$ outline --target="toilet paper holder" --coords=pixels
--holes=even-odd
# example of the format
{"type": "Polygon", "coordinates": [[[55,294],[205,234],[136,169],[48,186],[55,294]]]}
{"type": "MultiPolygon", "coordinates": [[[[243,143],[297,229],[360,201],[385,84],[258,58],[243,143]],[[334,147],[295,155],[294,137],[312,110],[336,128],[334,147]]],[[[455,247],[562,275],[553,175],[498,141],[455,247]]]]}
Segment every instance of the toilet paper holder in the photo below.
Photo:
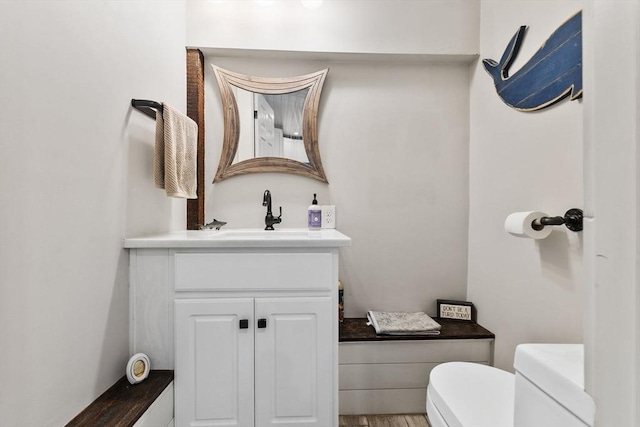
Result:
{"type": "Polygon", "coordinates": [[[565,225],[570,230],[576,232],[583,230],[583,210],[576,208],[572,208],[567,211],[564,216],[546,217],[542,217],[533,221],[531,225],[534,230],[542,230],[545,226],[560,225],[565,225]]]}

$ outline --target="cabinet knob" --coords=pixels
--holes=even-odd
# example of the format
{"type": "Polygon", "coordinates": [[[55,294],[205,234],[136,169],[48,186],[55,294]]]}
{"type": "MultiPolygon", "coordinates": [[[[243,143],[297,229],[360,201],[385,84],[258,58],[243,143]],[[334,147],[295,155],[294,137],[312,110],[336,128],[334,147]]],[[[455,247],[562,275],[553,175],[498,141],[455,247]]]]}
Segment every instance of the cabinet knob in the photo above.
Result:
{"type": "Polygon", "coordinates": [[[239,328],[242,329],[248,329],[249,325],[249,323],[248,319],[240,319],[239,324],[239,328]]]}
{"type": "Polygon", "coordinates": [[[267,326],[267,319],[261,318],[263,319],[258,319],[258,328],[266,328],[267,326]]]}

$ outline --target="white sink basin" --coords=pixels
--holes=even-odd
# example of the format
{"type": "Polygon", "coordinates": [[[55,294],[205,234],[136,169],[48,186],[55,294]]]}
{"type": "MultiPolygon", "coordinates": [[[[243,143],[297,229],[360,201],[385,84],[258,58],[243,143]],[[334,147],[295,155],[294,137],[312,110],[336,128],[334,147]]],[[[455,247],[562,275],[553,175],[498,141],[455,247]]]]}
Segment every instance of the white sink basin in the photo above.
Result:
{"type": "Polygon", "coordinates": [[[251,229],[231,229],[227,230],[222,230],[213,232],[207,236],[208,238],[224,240],[248,239],[252,240],[257,239],[296,239],[319,238],[321,237],[320,230],[311,231],[304,229],[279,229],[273,230],[251,229]]]}

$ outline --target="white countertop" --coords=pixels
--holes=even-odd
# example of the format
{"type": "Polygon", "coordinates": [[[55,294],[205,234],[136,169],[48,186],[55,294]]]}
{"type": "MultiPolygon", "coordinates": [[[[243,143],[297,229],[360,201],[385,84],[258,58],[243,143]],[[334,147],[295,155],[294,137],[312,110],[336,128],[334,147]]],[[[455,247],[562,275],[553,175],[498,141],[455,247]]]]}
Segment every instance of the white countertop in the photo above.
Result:
{"type": "Polygon", "coordinates": [[[224,230],[188,230],[124,239],[124,248],[257,248],[280,247],[309,247],[314,248],[351,246],[351,239],[347,236],[334,229],[309,230],[305,229],[278,229],[270,231],[259,229],[226,229],[224,230]]]}

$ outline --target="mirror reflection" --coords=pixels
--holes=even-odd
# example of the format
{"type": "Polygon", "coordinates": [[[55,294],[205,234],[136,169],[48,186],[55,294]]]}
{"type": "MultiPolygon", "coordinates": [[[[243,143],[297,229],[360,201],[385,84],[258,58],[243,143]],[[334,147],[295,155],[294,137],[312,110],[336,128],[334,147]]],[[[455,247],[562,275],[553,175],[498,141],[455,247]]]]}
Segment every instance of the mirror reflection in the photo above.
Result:
{"type": "Polygon", "coordinates": [[[238,108],[240,123],[238,148],[233,164],[258,157],[279,157],[291,159],[303,163],[309,163],[303,140],[303,116],[305,100],[309,92],[309,88],[285,94],[264,94],[251,92],[234,86],[233,90],[238,108]]]}
{"type": "Polygon", "coordinates": [[[212,64],[222,101],[224,120],[224,134],[222,151],[214,183],[235,176],[250,173],[275,172],[292,173],[327,182],[320,157],[317,124],[320,96],[328,69],[301,76],[278,78],[249,76],[223,69],[212,64]]]}

